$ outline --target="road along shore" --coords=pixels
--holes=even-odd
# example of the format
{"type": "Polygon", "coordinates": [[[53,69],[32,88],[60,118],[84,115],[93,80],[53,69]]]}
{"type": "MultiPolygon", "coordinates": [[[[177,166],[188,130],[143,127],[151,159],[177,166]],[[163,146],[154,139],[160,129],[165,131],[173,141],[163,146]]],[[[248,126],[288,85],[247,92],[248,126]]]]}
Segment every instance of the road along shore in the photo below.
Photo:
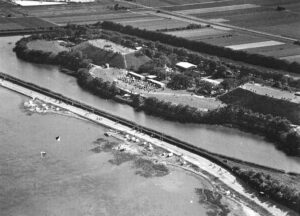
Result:
{"type": "MultiPolygon", "coordinates": [[[[140,132],[130,127],[126,126],[114,121],[81,108],[65,103],[61,101],[24,87],[11,82],[6,80],[0,79],[0,85],[4,87],[29,97],[38,99],[45,102],[69,111],[83,118],[106,127],[137,138],[145,141],[159,147],[163,148],[172,153],[181,156],[185,160],[190,163],[209,173],[211,175],[217,178],[225,185],[232,190],[237,193],[241,195],[248,200],[270,213],[270,215],[279,216],[283,216],[288,214],[285,212],[274,205],[270,205],[270,203],[260,201],[258,198],[251,193],[247,192],[245,188],[236,179],[234,175],[233,175],[225,169],[218,165],[205,158],[185,150],[161,140],[140,132]]],[[[260,214],[254,211],[244,203],[243,207],[247,215],[255,216],[260,214]]]]}

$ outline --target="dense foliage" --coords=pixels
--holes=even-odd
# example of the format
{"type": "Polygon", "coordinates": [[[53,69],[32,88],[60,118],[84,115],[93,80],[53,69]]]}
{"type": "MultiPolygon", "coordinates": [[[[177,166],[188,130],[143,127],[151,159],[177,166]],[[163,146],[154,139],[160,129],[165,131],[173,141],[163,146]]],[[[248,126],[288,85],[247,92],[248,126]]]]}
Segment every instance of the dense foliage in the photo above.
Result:
{"type": "Polygon", "coordinates": [[[205,43],[200,41],[194,41],[183,38],[148,30],[135,28],[131,26],[123,26],[123,25],[107,21],[105,21],[100,25],[105,29],[112,30],[131,35],[134,35],[146,39],[172,45],[178,47],[183,47],[190,50],[209,54],[227,58],[232,59],[238,61],[242,61],[251,64],[277,69],[284,70],[295,73],[299,73],[300,69],[300,64],[295,62],[292,63],[272,57],[262,55],[258,54],[250,53],[243,51],[238,51],[223,47],[205,43]]]}
{"type": "Polygon", "coordinates": [[[250,185],[255,189],[265,196],[268,196],[274,200],[287,206],[299,213],[300,213],[300,191],[294,188],[289,185],[285,185],[279,182],[278,180],[274,179],[269,175],[262,172],[256,172],[252,170],[245,170],[238,167],[234,167],[233,172],[250,185]]]}
{"type": "Polygon", "coordinates": [[[139,104],[135,103],[136,107],[152,114],[161,116],[165,118],[182,122],[202,123],[209,124],[230,124],[235,125],[244,130],[264,134],[269,139],[275,141],[278,147],[290,155],[295,155],[299,154],[300,144],[300,137],[292,127],[290,122],[287,119],[279,117],[274,117],[270,114],[266,115],[254,112],[246,108],[235,106],[228,106],[206,112],[203,112],[194,107],[173,104],[170,102],[159,101],[157,98],[150,97],[145,99],[139,104]]]}
{"type": "MultiPolygon", "coordinates": [[[[260,114],[244,108],[236,106],[228,106],[207,112],[203,112],[194,107],[173,104],[169,102],[160,101],[155,98],[144,98],[140,96],[134,96],[133,101],[134,107],[141,110],[176,121],[187,122],[213,124],[231,124],[239,127],[245,130],[263,134],[276,143],[278,147],[291,155],[299,154],[300,140],[300,136],[293,129],[290,122],[283,118],[260,114]]],[[[105,82],[101,79],[92,77],[87,68],[91,60],[85,58],[80,52],[62,52],[57,55],[40,51],[29,50],[25,44],[36,37],[32,37],[24,38],[17,43],[15,49],[17,56],[25,60],[37,63],[44,63],[61,65],[75,71],[79,85],[102,97],[110,98],[120,93],[114,83],[105,82]]],[[[150,65],[144,67],[148,69],[159,76],[159,69],[164,65],[169,65],[171,61],[186,60],[183,58],[192,58],[194,62],[199,60],[199,64],[204,70],[208,70],[216,72],[215,76],[223,76],[224,72],[224,66],[212,60],[206,59],[205,61],[199,55],[192,53],[188,53],[185,49],[177,48],[173,48],[157,43],[149,42],[144,52],[148,52],[148,56],[153,55],[152,58],[155,59],[155,68],[150,65]],[[168,54],[168,59],[165,59],[160,51],[168,54]],[[158,50],[151,52],[151,46],[153,46],[158,50]]],[[[291,190],[283,187],[275,182],[271,181],[269,177],[262,174],[257,175],[241,170],[235,169],[234,172],[259,190],[264,191],[277,201],[290,207],[298,211],[297,206],[299,203],[299,194],[293,194],[291,190]],[[271,187],[267,187],[266,184],[274,185],[271,187]]],[[[76,27],[76,26],[52,33],[40,35],[39,38],[50,39],[57,37],[64,37],[68,35],[70,40],[76,42],[80,36],[87,34],[91,38],[99,36],[99,32],[85,27],[76,27]]],[[[229,78],[221,84],[227,86],[238,85],[239,80],[235,78],[229,78]]],[[[261,77],[259,72],[245,67],[241,69],[239,74],[255,74],[256,71],[261,77]]],[[[178,77],[174,76],[173,85],[181,87],[183,85],[190,86],[189,82],[178,83],[178,77]]],[[[127,43],[134,47],[133,39],[126,38],[120,41],[120,43],[127,43]]],[[[264,76],[279,79],[283,76],[276,74],[264,74],[264,76]]],[[[118,41],[121,37],[115,37],[114,40],[118,41]]],[[[102,37],[109,37],[105,33],[102,37]]],[[[179,75],[188,76],[183,74],[179,75]]],[[[134,39],[138,42],[138,39],[134,39]]]]}

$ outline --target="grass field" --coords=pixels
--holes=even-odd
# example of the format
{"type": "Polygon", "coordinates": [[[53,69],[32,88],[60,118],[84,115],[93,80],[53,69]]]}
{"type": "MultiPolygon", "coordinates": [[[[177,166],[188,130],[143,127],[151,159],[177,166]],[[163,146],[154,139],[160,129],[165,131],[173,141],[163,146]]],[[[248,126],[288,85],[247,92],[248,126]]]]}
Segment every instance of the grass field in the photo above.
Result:
{"type": "Polygon", "coordinates": [[[291,92],[278,89],[269,87],[268,86],[264,86],[257,84],[253,84],[247,83],[240,87],[242,88],[250,91],[260,95],[263,95],[278,99],[283,100],[283,99],[286,100],[291,101],[289,102],[300,104],[300,96],[295,96],[294,92],[291,92]]]}
{"type": "Polygon", "coordinates": [[[41,50],[47,52],[52,52],[54,54],[58,54],[60,52],[64,51],[68,51],[69,49],[65,47],[60,45],[58,41],[53,41],[39,40],[35,40],[27,43],[27,47],[32,50],[41,50]]]}
{"type": "Polygon", "coordinates": [[[92,74],[96,77],[103,79],[103,81],[113,82],[114,81],[118,79],[118,77],[127,75],[126,74],[126,70],[114,68],[108,68],[104,69],[100,67],[95,67],[91,69],[90,72],[92,74]]]}
{"type": "Polygon", "coordinates": [[[292,62],[296,62],[300,63],[300,55],[294,55],[292,56],[287,56],[279,58],[282,59],[292,62]]]}
{"type": "Polygon", "coordinates": [[[209,98],[201,97],[189,94],[187,92],[183,93],[179,93],[179,94],[175,91],[168,89],[169,92],[145,93],[146,96],[151,97],[155,97],[159,99],[164,101],[169,102],[176,104],[180,104],[187,105],[201,109],[206,111],[218,108],[224,106],[222,102],[218,100],[213,98],[209,98]]]}
{"type": "Polygon", "coordinates": [[[256,112],[267,114],[271,114],[274,116],[279,116],[284,117],[291,121],[294,124],[300,124],[300,97],[295,95],[293,92],[285,91],[280,90],[269,87],[261,86],[257,84],[246,84],[241,87],[235,89],[219,97],[219,99],[225,103],[243,106],[256,112]]]}

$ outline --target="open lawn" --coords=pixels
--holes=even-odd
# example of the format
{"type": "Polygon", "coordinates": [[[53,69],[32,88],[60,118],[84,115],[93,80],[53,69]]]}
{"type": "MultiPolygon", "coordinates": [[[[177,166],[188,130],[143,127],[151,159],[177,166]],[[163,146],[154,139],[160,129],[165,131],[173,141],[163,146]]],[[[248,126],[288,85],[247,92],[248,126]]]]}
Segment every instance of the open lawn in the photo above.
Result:
{"type": "Polygon", "coordinates": [[[105,81],[112,82],[118,80],[118,78],[126,75],[127,73],[127,71],[123,69],[111,68],[103,68],[98,66],[94,66],[96,67],[91,68],[89,72],[95,77],[103,79],[105,81]]]}
{"type": "Polygon", "coordinates": [[[263,86],[258,84],[254,84],[248,83],[240,87],[242,88],[250,91],[260,95],[265,95],[274,98],[282,100],[286,100],[290,102],[300,104],[300,96],[295,96],[294,92],[291,92],[265,86],[263,86]]]}
{"type": "Polygon", "coordinates": [[[27,43],[27,47],[32,50],[41,50],[45,52],[52,52],[54,54],[58,54],[60,52],[64,51],[68,51],[69,49],[63,46],[62,47],[58,41],[54,41],[38,40],[34,40],[27,43]]]}
{"type": "Polygon", "coordinates": [[[224,106],[224,104],[220,101],[214,98],[208,98],[200,96],[190,94],[187,92],[183,93],[179,93],[179,94],[175,91],[168,89],[168,92],[163,92],[145,93],[144,95],[148,97],[155,97],[159,99],[164,101],[169,102],[176,104],[180,104],[187,105],[201,109],[206,111],[218,108],[224,106]]]}
{"type": "Polygon", "coordinates": [[[101,39],[96,39],[94,40],[89,40],[89,42],[91,45],[107,51],[110,51],[116,53],[126,54],[131,53],[136,51],[136,50],[122,46],[120,45],[107,40],[101,39]]]}

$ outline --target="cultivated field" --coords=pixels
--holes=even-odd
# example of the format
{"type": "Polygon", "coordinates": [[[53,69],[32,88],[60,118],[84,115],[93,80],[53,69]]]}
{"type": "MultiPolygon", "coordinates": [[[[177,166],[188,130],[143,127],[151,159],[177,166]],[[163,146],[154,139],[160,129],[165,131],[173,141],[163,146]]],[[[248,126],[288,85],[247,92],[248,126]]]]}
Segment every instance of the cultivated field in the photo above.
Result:
{"type": "Polygon", "coordinates": [[[277,57],[284,57],[289,61],[299,61],[299,46],[292,43],[292,41],[288,41],[283,38],[273,37],[272,34],[289,37],[300,40],[300,2],[293,0],[284,1],[276,0],[272,1],[266,0],[247,0],[243,1],[235,0],[222,0],[220,1],[194,1],[191,3],[173,3],[173,5],[165,6],[161,7],[162,9],[179,13],[192,17],[200,18],[211,22],[227,24],[244,28],[265,32],[270,34],[269,36],[261,34],[257,34],[243,31],[235,30],[226,34],[208,34],[204,36],[198,36],[196,31],[194,35],[189,35],[183,34],[182,36],[190,39],[202,41],[213,44],[224,46],[232,46],[232,48],[249,50],[249,52],[262,54],[277,57]],[[280,11],[276,10],[278,4],[287,10],[280,11]],[[269,44],[269,41],[278,41],[275,43],[269,44]],[[280,45],[280,43],[284,43],[284,45],[280,45]]]}
{"type": "Polygon", "coordinates": [[[232,11],[246,9],[251,8],[255,8],[259,7],[259,5],[249,4],[240,4],[238,5],[221,6],[219,7],[199,8],[193,9],[182,10],[176,11],[183,14],[200,14],[211,13],[227,11],[232,11]]]}
{"type": "Polygon", "coordinates": [[[178,20],[170,19],[166,19],[168,18],[163,19],[159,18],[159,19],[151,21],[147,21],[139,20],[135,22],[125,23],[124,24],[133,26],[133,27],[150,30],[157,30],[169,28],[176,28],[185,27],[189,25],[190,23],[178,20]]]}
{"type": "Polygon", "coordinates": [[[176,31],[166,32],[166,34],[174,35],[174,36],[186,38],[192,39],[196,39],[207,36],[216,35],[223,35],[227,32],[226,31],[218,30],[218,29],[203,27],[205,28],[189,30],[184,30],[176,31]]]}
{"type": "Polygon", "coordinates": [[[28,29],[45,28],[57,26],[52,23],[49,22],[35,17],[9,18],[0,17],[0,31],[11,30],[19,30],[28,29]]]}
{"type": "Polygon", "coordinates": [[[250,43],[240,44],[228,46],[225,47],[228,48],[235,50],[241,50],[257,48],[264,47],[268,47],[272,46],[283,45],[284,43],[276,41],[261,41],[263,42],[258,42],[250,43]]]}

